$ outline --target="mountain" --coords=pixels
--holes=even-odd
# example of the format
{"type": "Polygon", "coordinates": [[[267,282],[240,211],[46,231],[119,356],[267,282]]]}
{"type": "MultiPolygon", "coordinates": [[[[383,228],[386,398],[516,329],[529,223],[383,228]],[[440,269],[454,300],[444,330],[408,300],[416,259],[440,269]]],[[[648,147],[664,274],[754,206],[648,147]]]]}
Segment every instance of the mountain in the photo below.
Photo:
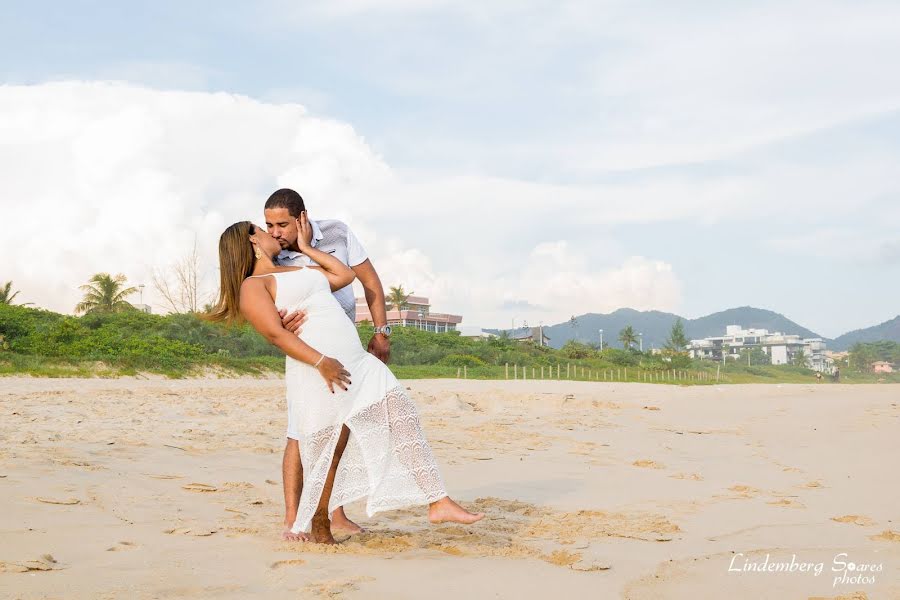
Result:
{"type": "MultiPolygon", "coordinates": [[[[544,327],[544,332],[550,339],[549,345],[557,349],[573,338],[584,343],[599,343],[599,329],[604,329],[603,338],[604,346],[622,347],[618,339],[619,332],[630,324],[637,333],[642,333],[644,349],[663,347],[673,325],[679,315],[658,311],[639,311],[628,308],[622,308],[608,314],[589,313],[577,317],[574,326],[569,322],[544,327]]],[[[806,338],[813,337],[822,337],[778,313],[768,310],[746,306],[726,310],[694,319],[682,318],[687,339],[695,339],[725,334],[726,325],[740,325],[746,328],[759,328],[791,334],[796,334],[806,338]]]]}
{"type": "Polygon", "coordinates": [[[792,321],[779,313],[769,310],[746,306],[729,309],[685,322],[685,329],[688,339],[695,339],[723,335],[727,325],[738,324],[745,328],[766,329],[771,332],[777,331],[782,333],[799,335],[803,338],[822,338],[822,336],[792,321]]]}
{"type": "Polygon", "coordinates": [[[896,317],[877,325],[848,332],[836,338],[833,342],[828,344],[829,349],[839,350],[847,350],[854,344],[858,342],[870,342],[882,340],[888,340],[900,343],[900,314],[896,317]]]}

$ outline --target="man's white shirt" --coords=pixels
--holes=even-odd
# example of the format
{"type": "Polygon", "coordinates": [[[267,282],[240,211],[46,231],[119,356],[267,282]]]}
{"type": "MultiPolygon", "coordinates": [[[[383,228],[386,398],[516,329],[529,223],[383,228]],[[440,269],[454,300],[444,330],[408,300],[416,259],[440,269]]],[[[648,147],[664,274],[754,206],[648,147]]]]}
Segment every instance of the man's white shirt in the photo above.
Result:
{"type": "MultiPolygon", "coordinates": [[[[340,220],[325,220],[317,221],[309,220],[313,233],[311,246],[321,251],[331,254],[347,266],[354,267],[366,261],[368,257],[364,248],[348,226],[340,220]]],[[[352,284],[333,292],[335,297],[341,305],[350,320],[355,323],[356,305],[352,284]]],[[[283,266],[308,266],[317,264],[307,256],[301,253],[283,249],[276,258],[277,264],[283,266]]]]}

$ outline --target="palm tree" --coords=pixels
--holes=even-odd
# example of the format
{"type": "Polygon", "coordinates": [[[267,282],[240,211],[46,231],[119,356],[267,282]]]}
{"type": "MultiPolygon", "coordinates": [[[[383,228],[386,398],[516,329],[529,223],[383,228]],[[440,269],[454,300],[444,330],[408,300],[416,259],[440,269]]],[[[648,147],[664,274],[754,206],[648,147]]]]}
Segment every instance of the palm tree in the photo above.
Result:
{"type": "Polygon", "coordinates": [[[387,303],[398,311],[398,315],[403,309],[408,308],[408,300],[413,292],[406,293],[403,288],[402,284],[400,285],[391,287],[387,299],[387,303]]]}
{"type": "Polygon", "coordinates": [[[12,281],[7,281],[4,285],[0,286],[0,304],[4,304],[11,305],[14,298],[18,295],[19,291],[12,292],[12,281]]]}
{"type": "Polygon", "coordinates": [[[632,327],[629,325],[622,329],[619,334],[618,339],[623,345],[623,348],[627,349],[631,348],[633,344],[637,342],[637,336],[632,327]]]}
{"type": "Polygon", "coordinates": [[[88,284],[80,286],[81,291],[86,292],[82,300],[75,308],[75,313],[110,312],[119,312],[133,308],[131,304],[125,300],[126,297],[137,292],[139,288],[133,287],[124,287],[126,280],[125,276],[121,274],[114,276],[104,273],[98,273],[91,278],[88,284]]]}

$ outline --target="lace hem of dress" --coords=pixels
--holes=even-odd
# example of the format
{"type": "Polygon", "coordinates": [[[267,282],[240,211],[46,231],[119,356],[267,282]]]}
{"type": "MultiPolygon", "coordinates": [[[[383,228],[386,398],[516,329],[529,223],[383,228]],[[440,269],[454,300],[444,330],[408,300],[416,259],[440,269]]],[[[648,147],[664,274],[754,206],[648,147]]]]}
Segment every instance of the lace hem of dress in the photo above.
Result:
{"type": "Polygon", "coordinates": [[[367,512],[370,517],[378,512],[431,503],[447,495],[439,470],[424,435],[416,408],[401,385],[386,391],[380,400],[349,416],[344,423],[327,427],[301,440],[301,457],[304,473],[304,483],[297,518],[291,530],[296,533],[310,531],[312,518],[318,506],[342,427],[346,424],[350,431],[348,442],[338,466],[328,510],[329,514],[338,507],[367,496],[367,512]]]}

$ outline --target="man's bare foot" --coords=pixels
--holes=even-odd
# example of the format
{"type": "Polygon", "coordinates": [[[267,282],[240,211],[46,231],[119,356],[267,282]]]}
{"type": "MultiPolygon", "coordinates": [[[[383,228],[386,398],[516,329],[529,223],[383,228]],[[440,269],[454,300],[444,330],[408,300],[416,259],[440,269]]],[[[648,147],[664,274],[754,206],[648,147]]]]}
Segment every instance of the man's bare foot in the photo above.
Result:
{"type": "Polygon", "coordinates": [[[286,541],[301,541],[305,542],[309,541],[309,536],[303,532],[297,533],[293,533],[291,530],[291,526],[287,526],[282,533],[282,539],[286,541]]]}
{"type": "Polygon", "coordinates": [[[445,497],[429,505],[429,522],[436,524],[447,522],[454,522],[464,524],[471,524],[480,520],[484,517],[484,513],[472,513],[466,510],[454,501],[448,497],[445,497]]]}
{"type": "Polygon", "coordinates": [[[331,531],[338,531],[353,534],[357,534],[364,533],[366,530],[348,518],[345,513],[343,507],[338,507],[331,515],[331,531]]]}
{"type": "Polygon", "coordinates": [[[327,516],[323,517],[319,517],[315,516],[312,520],[311,532],[313,541],[317,543],[331,544],[335,544],[336,542],[331,532],[330,522],[327,516]]]}

